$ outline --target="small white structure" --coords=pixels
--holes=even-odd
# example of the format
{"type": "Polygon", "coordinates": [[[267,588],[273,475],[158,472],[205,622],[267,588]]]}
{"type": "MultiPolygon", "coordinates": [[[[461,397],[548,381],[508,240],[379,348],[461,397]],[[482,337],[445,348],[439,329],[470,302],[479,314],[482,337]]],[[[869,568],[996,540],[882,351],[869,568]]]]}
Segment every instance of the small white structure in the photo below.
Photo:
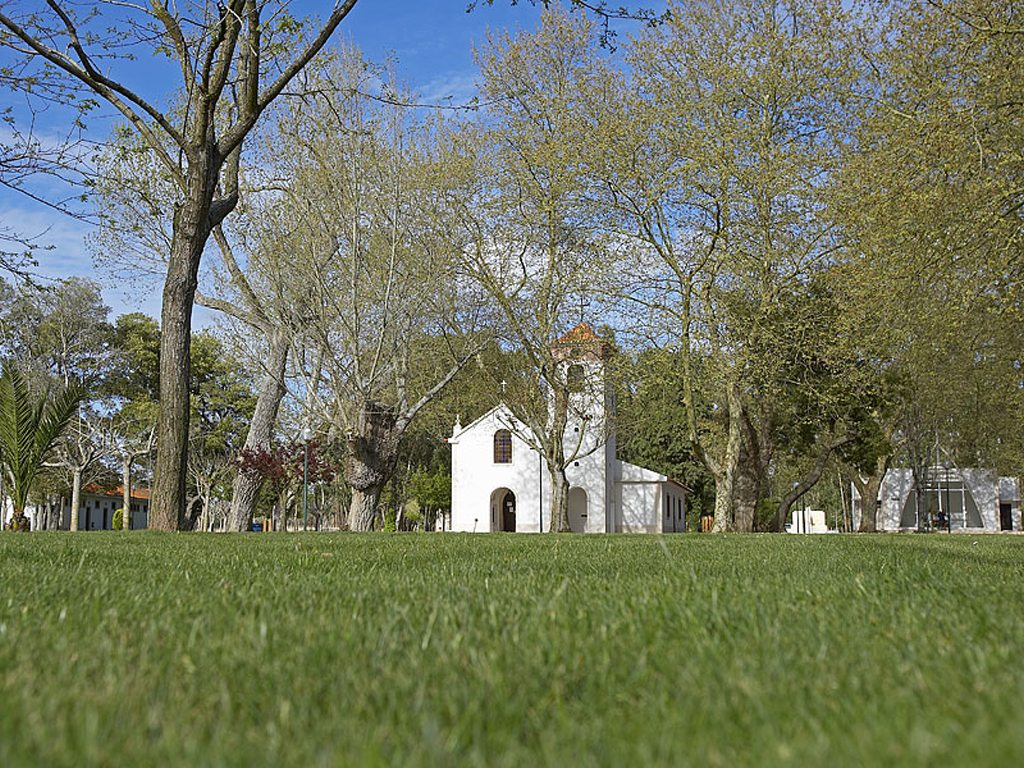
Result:
{"type": "MultiPolygon", "coordinates": [[[[587,382],[574,397],[565,434],[567,454],[579,443],[577,457],[565,471],[569,482],[569,522],[573,532],[684,532],[688,488],[664,475],[617,459],[614,429],[614,397],[604,378],[604,361],[611,350],[583,322],[555,343],[573,347],[559,364],[569,366],[567,376],[587,382]]],[[[503,402],[465,427],[456,422],[449,442],[452,448],[452,531],[500,531],[533,532],[548,530],[550,522],[551,481],[542,456],[523,439],[526,428],[503,402]]]]}
{"type": "MultiPolygon", "coordinates": [[[[78,518],[78,530],[112,530],[114,513],[123,506],[122,486],[107,490],[95,485],[87,485],[81,490],[78,518]]],[[[148,527],[149,490],[144,488],[132,488],[131,493],[131,506],[130,525],[132,530],[144,529],[148,527]]],[[[60,529],[69,530],[71,517],[70,499],[66,497],[61,500],[60,529]]],[[[38,510],[30,503],[26,511],[34,531],[39,529],[38,510]]],[[[4,523],[8,523],[13,513],[13,506],[8,498],[5,504],[4,523]]]]}
{"type": "MultiPolygon", "coordinates": [[[[1017,478],[1000,477],[991,469],[959,468],[929,467],[922,478],[919,503],[913,472],[909,469],[889,469],[881,484],[876,525],[879,531],[913,531],[930,526],[940,530],[990,532],[1022,530],[1020,489],[1017,478]]],[[[859,527],[862,507],[860,494],[852,487],[854,529],[859,527]]]]}
{"type": "Polygon", "coordinates": [[[790,533],[826,533],[833,532],[827,527],[825,511],[821,510],[802,509],[800,510],[792,510],[792,523],[785,529],[790,533]]]}

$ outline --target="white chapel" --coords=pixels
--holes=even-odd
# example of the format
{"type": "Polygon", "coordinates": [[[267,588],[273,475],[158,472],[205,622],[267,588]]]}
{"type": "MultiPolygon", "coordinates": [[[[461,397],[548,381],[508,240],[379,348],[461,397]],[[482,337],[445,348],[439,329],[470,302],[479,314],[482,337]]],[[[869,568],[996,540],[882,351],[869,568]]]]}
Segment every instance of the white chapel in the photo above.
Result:
{"type": "MultiPolygon", "coordinates": [[[[565,436],[566,454],[577,456],[565,470],[569,481],[569,521],[572,531],[598,533],[627,532],[667,533],[684,531],[687,487],[663,474],[617,459],[614,426],[615,398],[605,378],[605,362],[612,349],[582,322],[555,343],[568,351],[558,364],[568,366],[567,376],[587,381],[589,385],[574,394],[565,436]]],[[[524,441],[526,427],[506,404],[501,403],[465,427],[456,422],[449,442],[452,450],[452,497],[451,528],[455,531],[478,532],[545,532],[550,526],[551,480],[541,454],[524,441]]]]}

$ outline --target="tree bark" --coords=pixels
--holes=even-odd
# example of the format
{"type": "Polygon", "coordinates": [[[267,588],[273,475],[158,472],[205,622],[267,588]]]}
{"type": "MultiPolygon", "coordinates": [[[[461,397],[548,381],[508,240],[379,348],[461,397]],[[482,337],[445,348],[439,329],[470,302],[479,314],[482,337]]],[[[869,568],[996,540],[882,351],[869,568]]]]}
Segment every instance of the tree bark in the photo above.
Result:
{"type": "Polygon", "coordinates": [[[569,485],[564,468],[559,468],[549,465],[549,473],[552,483],[551,500],[549,512],[550,516],[549,531],[553,533],[570,532],[571,528],[568,515],[568,507],[569,485]]]}
{"type": "Polygon", "coordinates": [[[858,532],[877,532],[877,524],[878,495],[888,467],[889,457],[879,457],[876,463],[875,473],[863,480],[856,472],[852,473],[853,482],[861,497],[862,509],[858,532]]]}
{"type": "Polygon", "coordinates": [[[568,515],[568,505],[569,485],[565,471],[566,462],[565,457],[564,435],[568,421],[569,394],[564,387],[556,385],[552,387],[553,399],[549,428],[547,432],[548,444],[545,457],[552,485],[551,500],[549,507],[549,531],[554,533],[571,531],[568,515]]]}
{"type": "MultiPolygon", "coordinates": [[[[223,162],[212,145],[198,151],[190,159],[187,192],[174,214],[171,248],[164,287],[161,320],[160,369],[160,395],[157,448],[150,512],[150,527],[157,530],[176,531],[182,527],[186,514],[186,486],[190,406],[190,356],[192,312],[198,281],[198,270],[203,252],[213,226],[233,209],[238,198],[232,197],[218,202],[216,213],[212,215],[212,203],[223,162]]],[[[211,125],[210,145],[214,144],[211,125]]]]}
{"type": "Polygon", "coordinates": [[[733,508],[733,530],[740,532],[752,532],[754,528],[754,521],[761,488],[761,474],[755,452],[741,444],[740,458],[736,470],[733,493],[734,497],[733,508]]]}
{"type": "Polygon", "coordinates": [[[734,513],[735,483],[742,444],[742,409],[736,383],[729,383],[727,394],[729,415],[728,436],[725,457],[719,472],[715,474],[716,495],[715,500],[713,532],[718,533],[730,530],[734,513]]]}
{"type": "MultiPolygon", "coordinates": [[[[269,336],[270,347],[267,367],[263,376],[253,415],[245,441],[244,447],[251,450],[261,449],[269,451],[280,404],[286,391],[284,379],[290,342],[288,335],[284,329],[278,329],[269,336]]],[[[263,479],[258,471],[245,471],[238,474],[234,484],[228,524],[228,529],[234,531],[245,531],[250,529],[263,479]]]]}
{"type": "Polygon", "coordinates": [[[17,532],[26,532],[31,530],[31,526],[29,520],[25,514],[23,509],[15,507],[13,511],[11,520],[9,524],[9,530],[17,532]]]}
{"type": "Polygon", "coordinates": [[[278,498],[279,522],[279,531],[283,533],[287,533],[287,522],[289,507],[290,507],[293,495],[290,487],[286,486],[281,491],[278,498]]]}
{"type": "Polygon", "coordinates": [[[50,511],[50,519],[48,525],[48,530],[62,530],[63,522],[63,495],[59,495],[55,497],[54,502],[51,506],[50,511]]]}
{"type": "Polygon", "coordinates": [[[361,406],[355,431],[346,440],[345,479],[353,492],[348,523],[350,530],[359,531],[372,530],[382,489],[393,474],[398,451],[398,444],[402,431],[393,408],[375,401],[366,401],[361,406]]]}
{"type": "Polygon", "coordinates": [[[122,507],[123,511],[122,524],[122,530],[127,531],[131,530],[131,471],[132,459],[130,454],[122,456],[122,507]]]}
{"type": "Polygon", "coordinates": [[[76,467],[73,471],[72,483],[71,512],[69,531],[79,531],[79,512],[81,501],[81,490],[82,470],[76,467]]]}
{"type": "Polygon", "coordinates": [[[349,529],[355,531],[368,531],[372,530],[376,518],[379,501],[383,486],[378,484],[361,489],[352,488],[352,497],[349,514],[349,529]]]}

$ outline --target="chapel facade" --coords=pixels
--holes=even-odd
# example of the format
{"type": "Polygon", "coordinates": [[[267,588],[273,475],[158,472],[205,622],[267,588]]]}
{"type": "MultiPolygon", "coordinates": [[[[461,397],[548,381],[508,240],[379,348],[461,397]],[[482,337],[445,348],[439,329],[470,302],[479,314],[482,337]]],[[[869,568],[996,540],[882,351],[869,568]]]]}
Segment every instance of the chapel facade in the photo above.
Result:
{"type": "MultiPolygon", "coordinates": [[[[554,356],[573,389],[570,412],[564,438],[567,456],[576,454],[565,472],[569,481],[569,523],[573,532],[600,533],[627,532],[666,533],[685,531],[686,495],[690,490],[670,477],[616,458],[615,399],[606,377],[606,363],[612,349],[583,322],[553,344],[554,356]]],[[[456,422],[449,443],[452,449],[452,530],[474,532],[535,532],[548,530],[550,523],[551,480],[542,455],[530,445],[528,429],[507,404],[501,403],[465,427],[456,422]]]]}

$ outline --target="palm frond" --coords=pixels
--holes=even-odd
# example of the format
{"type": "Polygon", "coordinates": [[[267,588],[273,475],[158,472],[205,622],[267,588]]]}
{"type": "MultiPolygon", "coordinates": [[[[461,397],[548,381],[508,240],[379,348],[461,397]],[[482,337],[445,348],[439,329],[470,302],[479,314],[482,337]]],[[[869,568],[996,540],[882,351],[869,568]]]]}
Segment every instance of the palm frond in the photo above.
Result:
{"type": "Polygon", "coordinates": [[[51,400],[48,389],[37,401],[31,397],[25,379],[13,366],[5,366],[0,377],[0,454],[8,480],[10,495],[16,509],[23,510],[27,502],[29,491],[48,454],[74,414],[76,408],[85,395],[84,389],[77,385],[69,387],[51,400]]]}

